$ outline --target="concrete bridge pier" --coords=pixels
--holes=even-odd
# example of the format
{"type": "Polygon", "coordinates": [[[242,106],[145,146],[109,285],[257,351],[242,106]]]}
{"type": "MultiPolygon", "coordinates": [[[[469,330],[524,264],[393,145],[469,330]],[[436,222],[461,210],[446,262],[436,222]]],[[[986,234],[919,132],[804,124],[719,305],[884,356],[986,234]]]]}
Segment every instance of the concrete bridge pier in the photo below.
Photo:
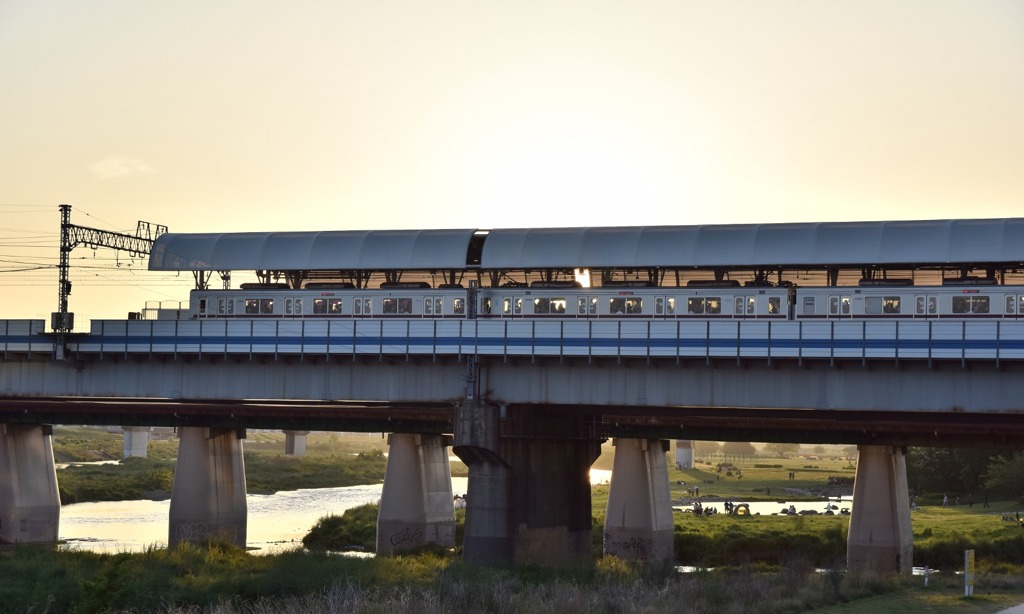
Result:
{"type": "Polygon", "coordinates": [[[677,440],[675,451],[675,465],[677,469],[693,469],[694,465],[694,442],[691,440],[677,440]]]}
{"type": "Polygon", "coordinates": [[[587,415],[557,415],[531,408],[510,409],[487,406],[469,401],[460,408],[456,420],[454,452],[470,467],[463,552],[466,560],[495,564],[564,563],[592,560],[591,495],[588,469],[600,453],[600,443],[592,417],[587,415]]]}
{"type": "Polygon", "coordinates": [[[306,453],[306,448],[307,438],[309,431],[284,430],[285,438],[285,456],[304,457],[306,453]]]}
{"type": "Polygon", "coordinates": [[[674,530],[666,456],[669,446],[668,440],[644,439],[620,439],[614,439],[615,455],[605,521],[603,549],[604,555],[614,555],[623,560],[639,562],[659,562],[672,560],[674,552],[673,534],[674,530]]]}
{"type": "Polygon", "coordinates": [[[860,445],[848,537],[847,569],[855,572],[880,571],[906,573],[912,573],[913,541],[904,449],[898,447],[871,445],[860,445]]]}
{"type": "Polygon", "coordinates": [[[239,430],[198,427],[180,427],[179,432],[179,450],[169,512],[169,548],[181,542],[199,543],[213,539],[227,541],[244,548],[246,544],[247,517],[246,490],[242,444],[245,433],[239,430]]]}
{"type": "Polygon", "coordinates": [[[123,456],[122,458],[126,459],[131,457],[146,458],[148,454],[148,447],[150,427],[142,427],[135,426],[131,427],[122,427],[124,435],[123,456]]]}
{"type": "Polygon", "coordinates": [[[48,425],[28,425],[0,424],[0,543],[54,543],[58,538],[60,503],[52,449],[52,427],[48,425]]]}
{"type": "Polygon", "coordinates": [[[427,544],[435,544],[442,547],[455,547],[455,517],[450,465],[447,450],[452,442],[451,436],[393,433],[388,436],[389,452],[377,524],[377,538],[376,551],[378,555],[389,555],[414,549],[427,544]]]}

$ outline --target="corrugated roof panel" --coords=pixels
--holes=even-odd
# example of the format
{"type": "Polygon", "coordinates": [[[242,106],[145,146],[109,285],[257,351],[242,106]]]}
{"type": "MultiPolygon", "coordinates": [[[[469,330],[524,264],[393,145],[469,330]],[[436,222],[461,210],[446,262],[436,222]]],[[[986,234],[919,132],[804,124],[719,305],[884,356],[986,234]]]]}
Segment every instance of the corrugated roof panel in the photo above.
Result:
{"type": "Polygon", "coordinates": [[[584,230],[584,241],[581,248],[579,264],[574,266],[593,267],[609,267],[620,266],[622,262],[636,262],[641,260],[639,254],[642,243],[643,228],[612,227],[608,228],[592,228],[584,230]]]}
{"type": "Polygon", "coordinates": [[[700,226],[686,226],[658,227],[643,227],[637,238],[638,243],[636,249],[636,262],[650,263],[645,266],[678,266],[682,267],[693,266],[698,259],[697,248],[700,226]]]}
{"type": "Polygon", "coordinates": [[[222,235],[215,243],[213,255],[213,261],[219,265],[223,263],[222,270],[261,269],[268,269],[266,260],[263,256],[263,248],[269,233],[235,233],[222,235]]]}
{"type": "Polygon", "coordinates": [[[862,264],[875,262],[880,252],[882,237],[882,229],[878,223],[866,222],[819,224],[815,235],[811,261],[826,265],[862,264]]]}
{"type": "Polygon", "coordinates": [[[704,262],[706,266],[728,266],[738,263],[751,263],[755,261],[755,243],[758,227],[754,225],[729,225],[727,226],[702,226],[697,236],[696,252],[704,262]]]}
{"type": "Polygon", "coordinates": [[[880,252],[872,262],[908,263],[919,262],[948,262],[950,243],[950,221],[909,221],[907,222],[883,222],[880,252]]]}
{"type": "MultiPolygon", "coordinates": [[[[696,226],[584,228],[501,229],[488,231],[481,256],[481,268],[499,270],[586,267],[800,267],[943,263],[1024,262],[1024,219],[1009,219],[696,226]]],[[[207,234],[165,234],[157,240],[150,258],[151,270],[376,270],[464,268],[474,229],[407,231],[363,231],[207,234]]]]}
{"type": "Polygon", "coordinates": [[[962,220],[953,222],[951,226],[949,249],[949,262],[959,262],[988,261],[1001,258],[1004,242],[1006,227],[1003,221],[985,220],[962,220]]]}
{"type": "Polygon", "coordinates": [[[1024,219],[1016,218],[1003,220],[1003,236],[1002,247],[998,260],[1002,261],[1019,262],[1024,262],[1024,219]]]}
{"type": "Polygon", "coordinates": [[[307,270],[311,268],[310,264],[313,247],[319,233],[297,232],[279,232],[277,233],[269,233],[263,244],[260,269],[287,270],[307,270]],[[277,266],[265,266],[271,257],[277,266]]]}
{"type": "Polygon", "coordinates": [[[808,262],[814,251],[814,240],[817,226],[808,224],[775,224],[771,225],[761,225],[757,228],[753,246],[753,259],[750,265],[767,266],[797,262],[801,263],[808,262]]]}

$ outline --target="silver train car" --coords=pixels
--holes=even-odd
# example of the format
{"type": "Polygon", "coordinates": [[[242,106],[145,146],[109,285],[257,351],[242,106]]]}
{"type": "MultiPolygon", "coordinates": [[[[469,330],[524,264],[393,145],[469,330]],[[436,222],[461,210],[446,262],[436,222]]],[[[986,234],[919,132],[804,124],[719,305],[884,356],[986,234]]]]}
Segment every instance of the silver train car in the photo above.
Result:
{"type": "Polygon", "coordinates": [[[173,316],[184,319],[341,318],[452,319],[605,319],[774,319],[787,320],[840,319],[971,319],[1024,317],[1024,286],[995,285],[943,286],[881,285],[817,287],[736,286],[727,283],[681,287],[634,285],[587,287],[562,283],[476,288],[453,286],[431,287],[426,283],[386,284],[377,289],[356,288],[348,284],[311,284],[301,289],[290,289],[283,285],[248,285],[232,290],[192,290],[188,308],[173,316]]]}

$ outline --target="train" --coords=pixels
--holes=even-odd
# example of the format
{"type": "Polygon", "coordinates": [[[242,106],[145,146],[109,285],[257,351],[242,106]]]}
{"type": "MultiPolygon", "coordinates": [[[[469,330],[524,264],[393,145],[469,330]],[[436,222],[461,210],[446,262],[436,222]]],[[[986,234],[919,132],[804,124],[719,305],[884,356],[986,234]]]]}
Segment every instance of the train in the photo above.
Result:
{"type": "Polygon", "coordinates": [[[626,283],[587,288],[576,282],[535,282],[529,285],[482,287],[447,284],[434,287],[425,282],[385,283],[377,288],[359,288],[349,283],[311,283],[297,290],[284,284],[244,284],[238,289],[207,289],[191,291],[189,305],[172,316],[187,319],[338,318],[455,319],[702,319],[706,320],[737,319],[789,320],[838,319],[943,319],[1024,318],[1024,285],[970,284],[919,286],[898,281],[850,286],[741,285],[735,282],[705,282],[681,286],[660,286],[644,283],[626,283]]]}

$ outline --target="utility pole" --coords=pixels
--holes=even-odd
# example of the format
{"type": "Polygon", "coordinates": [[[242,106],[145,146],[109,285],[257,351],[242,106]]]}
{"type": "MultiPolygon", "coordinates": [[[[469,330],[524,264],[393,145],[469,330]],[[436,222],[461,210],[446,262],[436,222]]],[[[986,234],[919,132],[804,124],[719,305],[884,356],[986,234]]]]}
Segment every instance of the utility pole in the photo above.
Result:
{"type": "Polygon", "coordinates": [[[59,207],[61,214],[61,234],[58,290],[59,294],[58,312],[51,314],[51,327],[54,332],[62,335],[71,331],[74,327],[74,314],[68,311],[68,300],[72,285],[69,279],[70,266],[69,261],[70,253],[77,245],[88,245],[94,247],[104,247],[129,252],[133,255],[149,255],[156,238],[168,231],[166,225],[157,225],[142,221],[138,222],[135,236],[74,225],[70,223],[71,206],[62,203],[59,207]]]}

